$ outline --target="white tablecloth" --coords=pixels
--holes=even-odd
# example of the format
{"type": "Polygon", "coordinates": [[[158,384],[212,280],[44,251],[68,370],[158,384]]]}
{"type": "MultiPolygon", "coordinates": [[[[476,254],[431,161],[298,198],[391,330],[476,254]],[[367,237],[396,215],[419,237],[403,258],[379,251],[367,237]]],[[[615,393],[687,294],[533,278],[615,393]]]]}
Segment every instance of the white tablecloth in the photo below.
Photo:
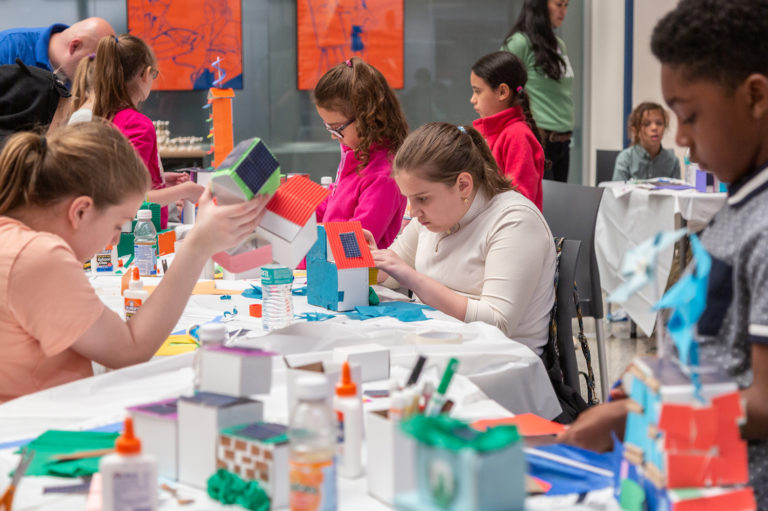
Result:
{"type": "MultiPolygon", "coordinates": [[[[688,224],[690,230],[700,230],[725,203],[726,193],[703,193],[692,190],[651,190],[638,185],[615,182],[601,184],[606,188],[602,197],[595,228],[595,249],[602,287],[608,294],[624,281],[619,274],[622,260],[625,253],[658,232],[675,230],[675,217],[678,213],[688,224]]],[[[673,261],[674,247],[668,247],[659,255],[656,273],[656,285],[650,284],[631,297],[621,306],[642,331],[650,336],[655,322],[655,314],[650,308],[657,302],[663,292],[673,261]]]]}

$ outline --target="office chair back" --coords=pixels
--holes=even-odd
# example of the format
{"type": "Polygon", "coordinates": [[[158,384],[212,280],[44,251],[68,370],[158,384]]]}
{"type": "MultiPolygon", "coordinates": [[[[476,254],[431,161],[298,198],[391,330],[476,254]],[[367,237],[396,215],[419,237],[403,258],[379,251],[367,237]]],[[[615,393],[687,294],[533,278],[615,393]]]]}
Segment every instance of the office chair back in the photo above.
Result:
{"type": "Polygon", "coordinates": [[[578,365],[573,339],[572,326],[572,319],[576,314],[576,308],[574,298],[574,282],[580,250],[582,243],[578,240],[566,239],[562,245],[558,267],[558,281],[556,290],[557,308],[556,314],[557,330],[556,342],[558,347],[560,366],[564,378],[564,382],[572,388],[580,392],[578,365]]]}
{"type": "Polygon", "coordinates": [[[603,182],[612,181],[612,178],[615,166],[616,159],[621,151],[617,150],[604,150],[598,149],[596,152],[596,184],[598,185],[603,182]]]}

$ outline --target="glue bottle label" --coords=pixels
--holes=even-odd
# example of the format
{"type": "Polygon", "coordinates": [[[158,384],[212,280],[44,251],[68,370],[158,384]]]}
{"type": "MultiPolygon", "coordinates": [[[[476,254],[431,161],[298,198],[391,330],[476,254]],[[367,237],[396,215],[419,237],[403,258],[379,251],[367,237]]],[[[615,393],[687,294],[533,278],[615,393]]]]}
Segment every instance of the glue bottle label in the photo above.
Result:
{"type": "Polygon", "coordinates": [[[127,320],[137,313],[142,303],[142,300],[138,298],[133,298],[125,297],[124,300],[125,315],[125,319],[127,320]]]}
{"type": "Polygon", "coordinates": [[[337,507],[336,482],[336,468],[335,459],[318,462],[302,462],[290,460],[290,510],[295,511],[336,511],[337,507]]]}

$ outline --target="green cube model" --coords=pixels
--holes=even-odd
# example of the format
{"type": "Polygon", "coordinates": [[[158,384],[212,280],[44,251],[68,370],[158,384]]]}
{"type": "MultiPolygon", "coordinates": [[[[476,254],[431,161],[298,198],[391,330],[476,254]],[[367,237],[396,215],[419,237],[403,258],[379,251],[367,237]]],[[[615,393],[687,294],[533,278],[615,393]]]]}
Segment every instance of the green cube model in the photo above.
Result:
{"type": "Polygon", "coordinates": [[[249,200],[258,194],[273,194],[280,184],[280,169],[279,164],[269,149],[260,138],[253,138],[241,142],[235,147],[220,165],[211,178],[212,192],[220,204],[229,204],[249,200]]]}

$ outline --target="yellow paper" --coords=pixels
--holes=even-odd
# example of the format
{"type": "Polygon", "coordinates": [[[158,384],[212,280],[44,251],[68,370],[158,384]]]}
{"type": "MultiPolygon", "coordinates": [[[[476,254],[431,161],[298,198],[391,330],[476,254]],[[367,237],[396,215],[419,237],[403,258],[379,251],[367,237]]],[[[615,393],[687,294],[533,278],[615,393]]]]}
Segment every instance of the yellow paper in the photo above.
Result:
{"type": "Polygon", "coordinates": [[[194,351],[197,347],[195,340],[190,336],[186,334],[182,334],[178,335],[170,335],[155,354],[155,356],[171,356],[190,352],[194,351]]]}
{"type": "MultiPolygon", "coordinates": [[[[217,289],[214,281],[210,280],[197,282],[191,294],[194,295],[240,295],[244,291],[240,290],[217,289]]],[[[157,286],[144,285],[144,289],[150,293],[154,291],[157,286]]]]}

